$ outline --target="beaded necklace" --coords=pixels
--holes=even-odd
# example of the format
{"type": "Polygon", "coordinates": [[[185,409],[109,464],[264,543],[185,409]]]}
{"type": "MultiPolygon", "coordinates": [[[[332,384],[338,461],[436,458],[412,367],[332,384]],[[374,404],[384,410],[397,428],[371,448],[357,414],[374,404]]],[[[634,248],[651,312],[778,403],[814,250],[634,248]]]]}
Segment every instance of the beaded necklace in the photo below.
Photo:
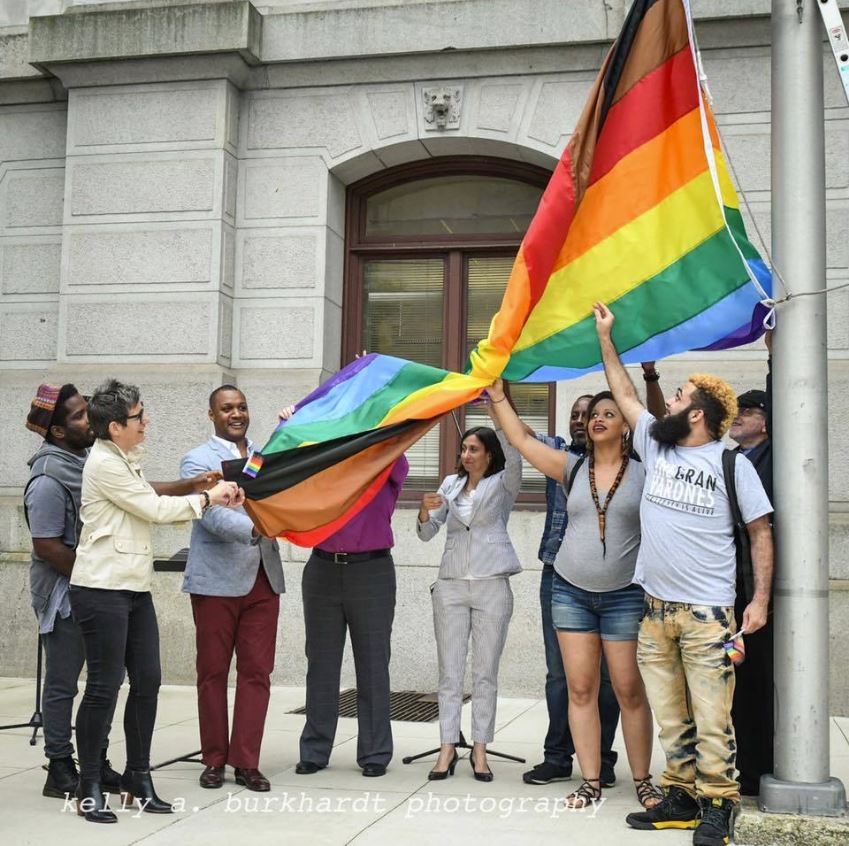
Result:
{"type": "Polygon", "coordinates": [[[606,557],[606,543],[605,539],[606,513],[613,497],[619,486],[629,462],[629,454],[624,454],[618,473],[611,487],[608,492],[603,506],[600,504],[595,475],[594,459],[591,453],[588,459],[588,466],[591,494],[597,512],[600,538],[603,549],[603,557],[606,557]]]}

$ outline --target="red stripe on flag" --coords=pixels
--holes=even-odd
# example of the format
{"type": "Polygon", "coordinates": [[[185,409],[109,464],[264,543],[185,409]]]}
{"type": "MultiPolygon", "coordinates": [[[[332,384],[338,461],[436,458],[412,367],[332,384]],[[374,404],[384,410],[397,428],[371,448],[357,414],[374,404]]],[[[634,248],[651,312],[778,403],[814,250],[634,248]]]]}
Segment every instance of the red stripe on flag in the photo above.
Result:
{"type": "Polygon", "coordinates": [[[565,240],[575,212],[575,187],[571,154],[571,149],[567,147],[556,168],[540,201],[539,206],[523,240],[521,248],[530,281],[530,300],[528,314],[534,308],[544,292],[556,260],[565,240]]]}
{"type": "Polygon", "coordinates": [[[299,546],[306,547],[314,547],[318,545],[340,529],[372,501],[388,479],[395,464],[393,461],[389,466],[382,471],[371,483],[351,508],[329,523],[309,531],[299,532],[285,532],[281,537],[299,546]]]}
{"type": "Polygon", "coordinates": [[[689,44],[636,84],[609,111],[596,146],[590,178],[591,184],[603,177],[626,155],[664,131],[681,117],[699,106],[698,82],[689,44]]]}

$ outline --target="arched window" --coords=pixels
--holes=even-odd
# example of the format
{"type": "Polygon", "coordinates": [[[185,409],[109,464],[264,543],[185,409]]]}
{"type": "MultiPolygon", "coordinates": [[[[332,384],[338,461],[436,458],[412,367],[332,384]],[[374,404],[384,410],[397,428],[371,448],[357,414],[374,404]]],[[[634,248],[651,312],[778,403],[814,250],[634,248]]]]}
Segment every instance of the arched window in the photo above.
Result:
{"type": "MultiPolygon", "coordinates": [[[[346,238],[347,246],[343,330],[343,357],[346,362],[363,349],[459,371],[465,368],[470,350],[488,333],[489,322],[498,309],[515,255],[550,175],[540,168],[500,159],[461,157],[431,160],[386,171],[356,183],[348,188],[346,238]]],[[[456,466],[460,430],[490,421],[484,411],[473,406],[458,409],[408,452],[411,465],[406,491],[432,490],[456,466]]],[[[547,385],[516,385],[511,392],[521,416],[538,432],[549,433],[553,420],[553,388],[547,385]]],[[[526,465],[522,499],[539,500],[544,482],[542,477],[526,465]]]]}

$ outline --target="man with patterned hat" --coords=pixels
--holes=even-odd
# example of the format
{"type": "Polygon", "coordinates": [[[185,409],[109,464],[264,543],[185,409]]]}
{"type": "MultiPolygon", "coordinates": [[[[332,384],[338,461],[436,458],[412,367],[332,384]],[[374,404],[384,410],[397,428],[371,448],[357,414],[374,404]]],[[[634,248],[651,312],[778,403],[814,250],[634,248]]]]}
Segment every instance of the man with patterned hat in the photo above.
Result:
{"type": "MultiPolygon", "coordinates": [[[[31,594],[45,656],[45,674],[42,701],[45,754],[49,761],[47,778],[42,792],[45,797],[63,798],[76,793],[78,778],[71,739],[72,707],[85,657],[82,633],[72,617],[68,590],[82,525],[80,515],[83,468],[95,438],[88,421],[88,403],[73,384],[58,385],[43,384],[37,389],[25,426],[45,441],[28,463],[31,473],[24,492],[24,513],[32,537],[31,594]]],[[[158,494],[176,496],[199,492],[212,486],[221,476],[220,472],[203,472],[188,480],[151,483],[158,494]]],[[[103,747],[100,783],[104,790],[114,793],[120,792],[120,774],[112,769],[103,747]]],[[[110,712],[107,723],[107,740],[112,717],[110,712]]]]}
{"type": "MultiPolygon", "coordinates": [[[[57,385],[43,384],[38,388],[25,425],[45,441],[28,463],[31,471],[24,495],[24,508],[33,546],[30,574],[32,601],[46,658],[42,705],[45,754],[49,761],[47,778],[42,792],[45,797],[63,798],[76,792],[78,775],[72,755],[74,750],[71,740],[72,707],[85,657],[81,631],[72,618],[68,589],[81,528],[80,507],[83,468],[94,437],[89,425],[87,402],[73,384],[57,385]]],[[[101,784],[106,791],[119,792],[120,775],[111,768],[104,749],[102,753],[101,784]]]]}
{"type": "Polygon", "coordinates": [[[773,565],[771,504],[750,461],[734,461],[736,499],[751,542],[754,590],[740,621],[735,621],[736,577],[737,566],[732,509],[723,468],[723,436],[738,413],[736,398],[729,384],[712,375],[693,374],[666,403],[666,415],[659,420],[644,408],[612,341],[613,313],[599,302],[593,307],[605,374],[615,400],[634,433],[634,447],[644,461],[646,478],[640,510],[642,535],[634,579],[645,590],[645,608],[638,639],[638,662],[666,756],[666,767],[660,781],[666,795],[657,807],[625,817],[631,827],[645,830],[694,829],[693,846],[724,846],[730,842],[734,815],[741,799],[735,775],[736,745],[731,712],[735,681],[734,665],[724,646],[740,630],[749,635],[766,624],[773,565]]]}
{"type": "MultiPolygon", "coordinates": [[[[737,765],[742,795],[759,796],[761,775],[774,773],[774,636],[772,604],[770,604],[767,621],[763,628],[746,638],[746,661],[736,667],[736,681],[732,712],[737,742],[737,765]]],[[[771,379],[767,376],[767,391],[756,389],[746,391],[737,398],[739,411],[729,430],[729,437],[738,444],[737,451],[746,456],[755,468],[769,498],[773,502],[772,446],[771,441],[771,379]]],[[[740,556],[738,563],[736,612],[738,616],[752,595],[753,577],[750,560],[740,556]]]]}

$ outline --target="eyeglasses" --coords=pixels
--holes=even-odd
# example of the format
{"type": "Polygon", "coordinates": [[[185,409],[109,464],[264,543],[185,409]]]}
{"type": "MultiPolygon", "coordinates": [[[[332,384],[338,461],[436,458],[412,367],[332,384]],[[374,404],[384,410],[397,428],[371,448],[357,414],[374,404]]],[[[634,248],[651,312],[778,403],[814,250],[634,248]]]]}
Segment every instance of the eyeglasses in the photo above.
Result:
{"type": "Polygon", "coordinates": [[[142,424],[145,412],[143,403],[140,403],[140,411],[135,414],[127,416],[127,423],[131,420],[137,419],[142,424]]]}

